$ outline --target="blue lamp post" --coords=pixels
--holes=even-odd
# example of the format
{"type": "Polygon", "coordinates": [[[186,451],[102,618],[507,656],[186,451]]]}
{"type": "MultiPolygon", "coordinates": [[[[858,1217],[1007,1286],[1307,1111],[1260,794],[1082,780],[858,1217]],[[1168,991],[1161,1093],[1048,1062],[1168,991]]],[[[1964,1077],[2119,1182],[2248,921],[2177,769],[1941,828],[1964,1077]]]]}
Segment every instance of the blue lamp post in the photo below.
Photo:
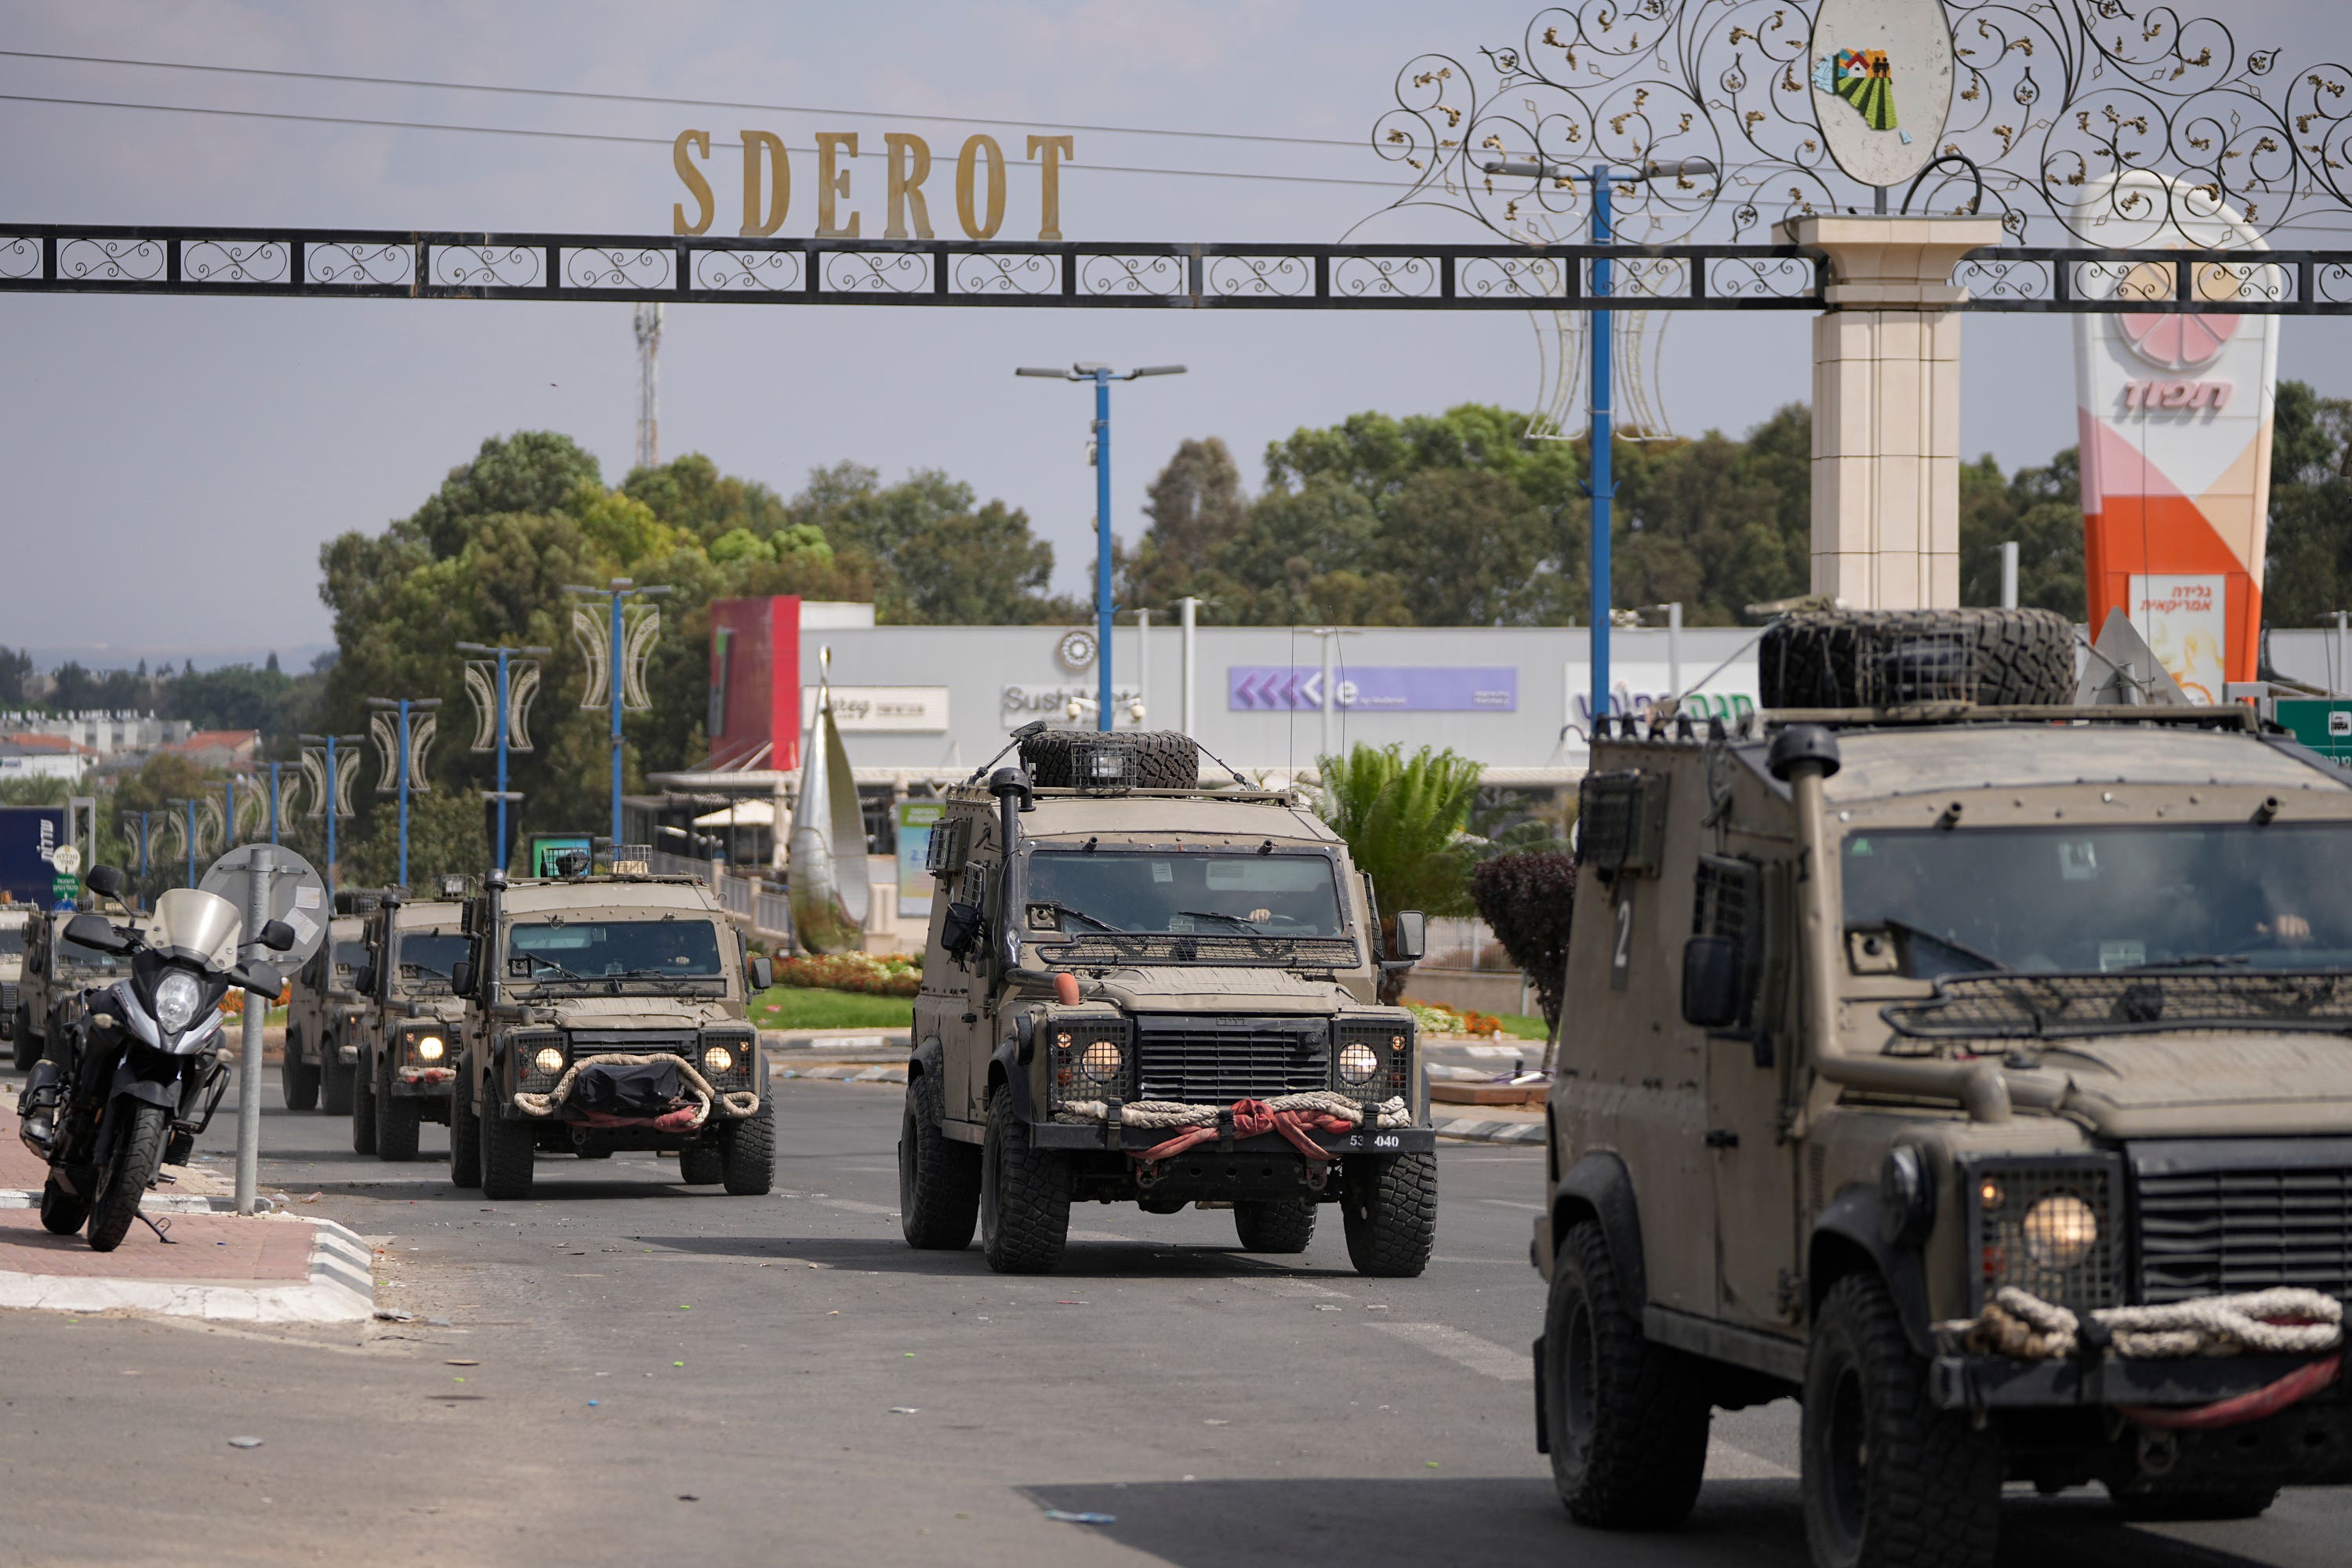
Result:
{"type": "Polygon", "coordinates": [[[1097,687],[1097,730],[1110,731],[1115,724],[1112,658],[1113,589],[1110,482],[1110,383],[1144,377],[1186,374],[1185,365],[1148,366],[1116,374],[1108,365],[1083,363],[1067,369],[1016,368],[1015,375],[1093,383],[1096,390],[1095,444],[1093,459],[1097,471],[1097,556],[1096,578],[1097,687]]]}
{"type": "MultiPolygon", "coordinates": [[[[635,585],[631,579],[615,577],[604,587],[565,585],[565,593],[607,597],[609,620],[603,631],[606,666],[600,681],[608,697],[611,773],[610,842],[615,855],[623,838],[624,761],[623,716],[629,682],[626,678],[624,605],[632,596],[668,595],[672,590],[668,585],[635,585]]],[[[592,699],[600,683],[599,675],[591,669],[591,700],[583,706],[595,706],[592,699]]]]}
{"type": "MultiPolygon", "coordinates": [[[[397,885],[404,889],[409,885],[409,831],[410,800],[415,785],[412,777],[413,746],[412,719],[440,707],[440,699],[367,699],[369,707],[397,713],[397,745],[394,771],[396,774],[398,861],[397,885]]],[[[378,790],[383,794],[384,786],[380,781],[378,790]]]]}
{"type": "Polygon", "coordinates": [[[299,739],[307,746],[323,747],[323,770],[319,791],[320,798],[311,815],[323,815],[326,853],[323,873],[328,907],[331,912],[337,875],[336,860],[337,844],[336,823],[339,816],[349,815],[341,797],[338,755],[339,744],[362,744],[364,737],[358,735],[303,734],[299,739]]]}
{"type": "MultiPolygon", "coordinates": [[[[492,847],[496,868],[504,869],[508,842],[508,816],[513,796],[509,790],[509,731],[521,727],[509,721],[517,668],[511,661],[512,656],[547,656],[552,649],[532,646],[491,646],[462,641],[454,645],[460,652],[496,656],[493,695],[496,763],[495,826],[492,847]]],[[[474,667],[469,665],[468,688],[476,690],[474,667]]],[[[518,748],[526,752],[531,749],[526,738],[518,748]]],[[[478,738],[475,750],[482,749],[478,738]]],[[[530,686],[526,687],[526,705],[530,686]]],[[[617,710],[614,721],[617,734],[617,710]]]]}

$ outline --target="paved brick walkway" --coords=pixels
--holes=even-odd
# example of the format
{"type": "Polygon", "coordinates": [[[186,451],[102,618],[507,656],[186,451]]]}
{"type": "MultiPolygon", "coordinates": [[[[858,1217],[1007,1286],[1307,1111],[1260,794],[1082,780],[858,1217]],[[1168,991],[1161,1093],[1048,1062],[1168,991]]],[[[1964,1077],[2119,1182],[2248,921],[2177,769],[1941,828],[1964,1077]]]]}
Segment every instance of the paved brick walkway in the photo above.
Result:
{"type": "Polygon", "coordinates": [[[44,1183],[47,1170],[43,1162],[26,1148],[16,1135],[14,1094],[0,1094],[0,1189],[38,1192],[44,1183]]]}
{"type": "Polygon", "coordinates": [[[161,1243],[143,1224],[136,1225],[119,1248],[110,1253],[96,1253],[80,1235],[58,1237],[45,1232],[34,1209],[0,1210],[0,1271],[77,1278],[152,1280],[174,1283],[307,1281],[314,1233],[310,1226],[261,1217],[206,1215],[164,1215],[172,1244],[161,1243]]]}

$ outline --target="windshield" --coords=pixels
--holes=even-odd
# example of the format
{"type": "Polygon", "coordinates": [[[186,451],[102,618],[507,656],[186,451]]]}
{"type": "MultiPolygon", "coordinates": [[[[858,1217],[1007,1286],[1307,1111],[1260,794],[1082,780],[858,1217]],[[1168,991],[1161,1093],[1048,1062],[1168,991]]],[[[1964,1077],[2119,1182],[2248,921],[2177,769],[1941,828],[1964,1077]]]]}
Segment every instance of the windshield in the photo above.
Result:
{"type": "Polygon", "coordinates": [[[469,940],[459,934],[427,931],[404,931],[398,936],[397,991],[410,994],[450,994],[452,965],[469,952],[469,940]]]}
{"type": "Polygon", "coordinates": [[[722,977],[719,931],[709,920],[674,920],[519,923],[509,931],[506,973],[510,981],[546,984],[582,980],[614,981],[711,980],[722,977]]]}
{"type": "Polygon", "coordinates": [[[2073,828],[1920,830],[1853,833],[1842,847],[1844,924],[1849,932],[1885,931],[1901,973],[1922,978],[1998,970],[2116,972],[2148,967],[2204,965],[2305,971],[2352,967],[2352,824],[2145,826],[2084,830],[2073,828]]]}
{"type": "Polygon", "coordinates": [[[0,957],[12,956],[21,956],[26,950],[23,926],[0,926],[0,957]]]}
{"type": "Polygon", "coordinates": [[[1344,936],[1345,931],[1332,862],[1324,855],[1307,853],[1171,853],[1038,849],[1029,858],[1025,892],[1025,924],[1031,931],[1252,935],[1292,938],[1344,936]]]}
{"type": "Polygon", "coordinates": [[[339,986],[348,988],[353,982],[359,969],[369,961],[365,943],[357,940],[344,940],[335,942],[333,952],[334,980],[339,986]]]}

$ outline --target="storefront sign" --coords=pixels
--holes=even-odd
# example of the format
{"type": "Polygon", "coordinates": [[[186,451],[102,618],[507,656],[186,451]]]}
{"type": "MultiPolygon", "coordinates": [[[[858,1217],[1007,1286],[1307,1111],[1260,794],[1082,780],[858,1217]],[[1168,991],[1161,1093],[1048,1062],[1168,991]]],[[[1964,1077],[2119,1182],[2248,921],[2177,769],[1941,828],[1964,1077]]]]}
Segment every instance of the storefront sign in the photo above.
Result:
{"type": "MultiPolygon", "coordinates": [[[[945,687],[833,687],[829,689],[836,727],[844,732],[942,733],[950,730],[950,689],[945,687]]],[[[802,696],[802,727],[804,731],[814,718],[817,688],[803,686],[802,696]]]]}
{"type": "MultiPolygon", "coordinates": [[[[740,134],[742,209],[740,237],[772,237],[782,227],[793,202],[792,163],[784,142],[773,132],[744,129],[740,134]]],[[[981,133],[965,140],[957,157],[954,180],[955,214],[966,238],[992,239],[1003,222],[1008,182],[1007,155],[995,138],[981,133]]],[[[932,153],[923,136],[886,132],[884,144],[887,224],[878,238],[935,238],[925,186],[932,173],[932,153]]],[[[801,157],[814,157],[817,238],[858,238],[864,232],[864,214],[848,205],[856,199],[847,162],[861,157],[860,132],[819,131],[801,157]]],[[[693,128],[680,132],[673,142],[673,166],[694,204],[691,216],[684,203],[673,205],[673,234],[699,236],[709,230],[718,209],[713,189],[700,164],[711,157],[711,132],[693,128]]],[[[1039,242],[1059,243],[1059,176],[1061,163],[1074,155],[1073,136],[1028,135],[1026,158],[1041,170],[1039,242]]]]}
{"type": "Polygon", "coordinates": [[[896,807],[896,867],[898,888],[898,909],[901,916],[929,917],[937,881],[926,868],[929,837],[944,808],[939,801],[900,801],[896,807]]]}
{"type": "MultiPolygon", "coordinates": [[[[1034,719],[1044,718],[1057,728],[1071,725],[1091,729],[1096,722],[1092,708],[1099,693],[1094,683],[1008,684],[1002,688],[1000,706],[1003,723],[1008,730],[1034,719]],[[1082,714],[1074,719],[1069,710],[1074,700],[1082,704],[1082,714]]],[[[1133,703],[1141,698],[1139,687],[1114,685],[1113,700],[1116,720],[1125,721],[1133,703]]]]}
{"type": "MultiPolygon", "coordinates": [[[[1686,683],[1707,678],[1703,689],[1685,693],[1680,710],[1700,720],[1719,719],[1730,724],[1759,708],[1758,667],[1751,656],[1710,675],[1706,665],[1685,665],[1681,679],[1686,683]]],[[[1646,718],[1654,704],[1675,693],[1672,667],[1664,662],[1612,661],[1611,714],[1615,717],[1646,718]]],[[[1572,661],[1565,668],[1565,689],[1571,695],[1567,723],[1588,731],[1592,721],[1589,665],[1572,661]]]]}
{"type": "MultiPolygon", "coordinates": [[[[1511,667],[1398,667],[1350,666],[1332,677],[1330,706],[1350,711],[1517,711],[1518,670],[1511,667]]],[[[1319,710],[1325,704],[1324,677],[1319,668],[1234,666],[1228,668],[1228,709],[1234,711],[1282,711],[1319,710]]]]}
{"type": "Polygon", "coordinates": [[[2163,667],[2191,701],[2209,705],[2221,700],[2224,694],[2227,578],[2224,574],[2182,575],[2134,574],[2129,580],[2129,618],[2163,667]]]}

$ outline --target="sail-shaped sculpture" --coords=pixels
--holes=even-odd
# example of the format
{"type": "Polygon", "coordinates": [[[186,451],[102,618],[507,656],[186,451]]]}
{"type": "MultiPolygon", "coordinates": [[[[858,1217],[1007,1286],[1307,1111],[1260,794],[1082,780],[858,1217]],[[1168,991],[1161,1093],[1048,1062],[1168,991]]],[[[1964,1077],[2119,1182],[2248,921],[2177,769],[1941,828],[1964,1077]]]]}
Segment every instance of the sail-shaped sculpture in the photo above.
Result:
{"type": "Polygon", "coordinates": [[[828,648],[822,653],[818,698],[802,748],[798,796],[793,810],[789,844],[789,900],[797,942],[812,953],[846,952],[861,946],[869,898],[864,822],[850,763],[830,704],[828,648]]]}

